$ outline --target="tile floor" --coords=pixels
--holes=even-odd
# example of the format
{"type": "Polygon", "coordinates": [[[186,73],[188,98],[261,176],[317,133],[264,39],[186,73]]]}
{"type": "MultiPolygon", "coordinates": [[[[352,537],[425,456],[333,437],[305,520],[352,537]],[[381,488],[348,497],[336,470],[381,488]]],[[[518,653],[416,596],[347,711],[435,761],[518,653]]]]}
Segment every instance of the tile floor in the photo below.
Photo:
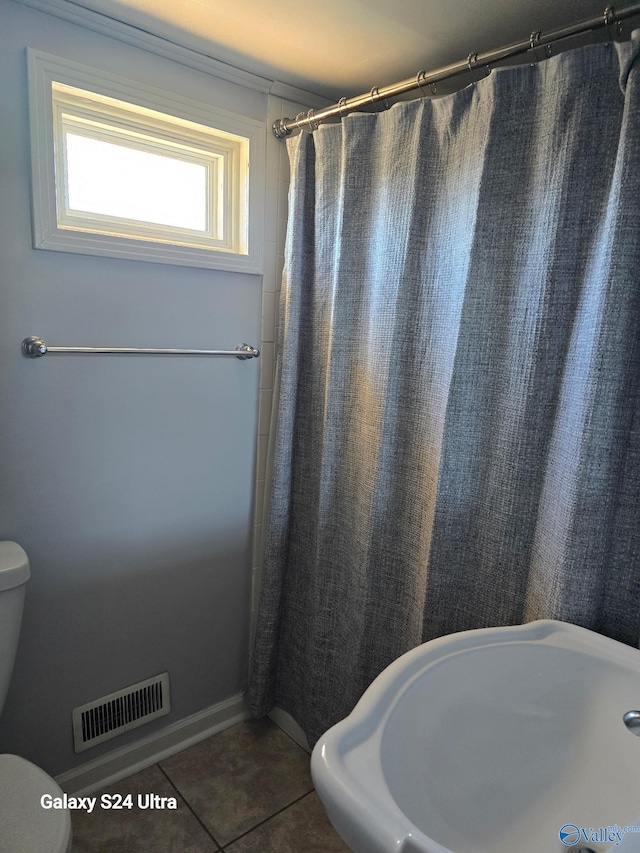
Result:
{"type": "Polygon", "coordinates": [[[94,794],[98,799],[93,812],[72,812],[74,841],[72,853],[215,853],[223,850],[229,853],[348,853],[349,849],[334,831],[314,790],[309,770],[309,755],[268,719],[242,722],[149,768],[94,794]],[[154,794],[160,797],[176,798],[178,809],[143,809],[138,806],[137,794],[154,794]],[[101,793],[132,795],[133,808],[117,810],[100,808],[101,793]]]}

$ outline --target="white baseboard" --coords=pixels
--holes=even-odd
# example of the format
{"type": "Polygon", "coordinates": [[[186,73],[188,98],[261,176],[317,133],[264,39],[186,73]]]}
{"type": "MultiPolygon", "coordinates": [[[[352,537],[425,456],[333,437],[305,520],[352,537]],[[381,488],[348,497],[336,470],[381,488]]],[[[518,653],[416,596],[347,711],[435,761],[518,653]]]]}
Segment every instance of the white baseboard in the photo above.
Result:
{"type": "Polygon", "coordinates": [[[271,720],[305,750],[309,753],[311,752],[306,735],[301,728],[291,716],[291,715],[279,708],[274,707],[268,715],[271,720]]]}
{"type": "Polygon", "coordinates": [[[249,717],[242,695],[237,695],[177,722],[155,734],[68,771],[56,777],[56,781],[65,792],[71,795],[87,795],[140,771],[249,717]]]}

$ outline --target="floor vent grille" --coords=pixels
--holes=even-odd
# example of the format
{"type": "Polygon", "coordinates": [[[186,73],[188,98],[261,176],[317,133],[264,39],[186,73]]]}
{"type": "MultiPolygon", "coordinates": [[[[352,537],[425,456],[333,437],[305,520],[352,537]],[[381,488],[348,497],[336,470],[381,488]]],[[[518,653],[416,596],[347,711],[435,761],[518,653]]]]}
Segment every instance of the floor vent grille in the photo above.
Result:
{"type": "Polygon", "coordinates": [[[169,673],[163,673],[74,709],[72,713],[75,752],[80,752],[161,716],[168,714],[170,710],[169,673]]]}

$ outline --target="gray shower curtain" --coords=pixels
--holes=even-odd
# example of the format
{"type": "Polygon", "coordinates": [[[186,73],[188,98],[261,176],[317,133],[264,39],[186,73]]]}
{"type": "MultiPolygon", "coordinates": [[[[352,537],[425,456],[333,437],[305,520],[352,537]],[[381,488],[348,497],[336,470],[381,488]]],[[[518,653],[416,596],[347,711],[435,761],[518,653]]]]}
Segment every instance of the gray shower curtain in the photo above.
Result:
{"type": "Polygon", "coordinates": [[[261,601],[249,688],[249,706],[257,716],[277,705],[297,719],[311,741],[349,712],[370,681],[397,656],[429,638],[461,630],[555,617],[637,645],[640,630],[640,42],[583,47],[542,64],[502,70],[448,98],[400,103],[384,114],[358,114],[288,142],[292,179],[281,318],[280,401],[261,601]]]}

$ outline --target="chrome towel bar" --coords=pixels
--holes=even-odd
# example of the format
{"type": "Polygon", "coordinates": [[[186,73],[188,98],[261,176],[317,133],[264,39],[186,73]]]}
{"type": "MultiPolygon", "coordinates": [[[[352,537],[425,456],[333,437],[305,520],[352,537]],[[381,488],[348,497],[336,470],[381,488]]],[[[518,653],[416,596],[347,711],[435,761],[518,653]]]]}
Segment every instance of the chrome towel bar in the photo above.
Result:
{"type": "Polygon", "coordinates": [[[133,348],[111,347],[71,347],[47,346],[42,339],[37,336],[31,336],[24,339],[21,346],[23,354],[30,358],[38,358],[48,353],[85,354],[141,354],[184,355],[234,357],[244,360],[260,357],[260,350],[245,343],[240,344],[235,350],[174,349],[170,348],[133,348]]]}

